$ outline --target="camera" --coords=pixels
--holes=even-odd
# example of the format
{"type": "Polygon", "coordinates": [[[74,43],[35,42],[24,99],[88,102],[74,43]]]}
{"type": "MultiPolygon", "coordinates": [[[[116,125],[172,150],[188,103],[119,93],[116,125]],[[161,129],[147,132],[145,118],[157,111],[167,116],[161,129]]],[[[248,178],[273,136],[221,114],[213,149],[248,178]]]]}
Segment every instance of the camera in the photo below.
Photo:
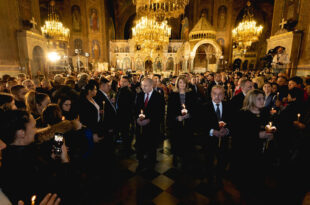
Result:
{"type": "Polygon", "coordinates": [[[53,144],[53,148],[52,150],[55,155],[56,158],[60,158],[60,157],[62,153],[62,147],[64,139],[64,137],[62,133],[55,133],[54,138],[53,144]]]}

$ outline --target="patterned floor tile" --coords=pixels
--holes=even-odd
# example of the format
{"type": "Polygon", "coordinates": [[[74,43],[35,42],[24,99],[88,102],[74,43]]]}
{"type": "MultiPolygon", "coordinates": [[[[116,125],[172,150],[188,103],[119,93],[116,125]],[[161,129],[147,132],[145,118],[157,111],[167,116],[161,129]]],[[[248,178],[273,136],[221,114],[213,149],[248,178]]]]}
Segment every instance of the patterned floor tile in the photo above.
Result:
{"type": "Polygon", "coordinates": [[[162,189],[159,188],[155,185],[151,183],[147,182],[147,183],[143,185],[138,187],[137,190],[136,194],[137,202],[141,202],[150,201],[154,199],[156,197],[161,193],[163,192],[162,189]]]}
{"type": "Polygon", "coordinates": [[[159,176],[152,180],[153,185],[154,184],[163,190],[165,190],[171,186],[174,182],[173,180],[164,175],[159,175],[159,176]]]}
{"type": "Polygon", "coordinates": [[[155,167],[155,170],[161,174],[165,173],[166,172],[171,168],[174,167],[170,164],[166,163],[157,163],[155,167]]]}
{"type": "Polygon", "coordinates": [[[179,170],[175,168],[171,168],[165,172],[164,175],[165,175],[173,180],[176,180],[180,175],[181,174],[179,170]]]}
{"type": "Polygon", "coordinates": [[[161,174],[159,173],[158,172],[154,170],[147,169],[138,174],[141,176],[146,179],[150,181],[159,176],[161,174]]]}
{"type": "Polygon", "coordinates": [[[157,205],[177,205],[179,201],[179,200],[170,194],[166,192],[164,192],[162,193],[154,199],[153,198],[153,202],[157,205]]]}

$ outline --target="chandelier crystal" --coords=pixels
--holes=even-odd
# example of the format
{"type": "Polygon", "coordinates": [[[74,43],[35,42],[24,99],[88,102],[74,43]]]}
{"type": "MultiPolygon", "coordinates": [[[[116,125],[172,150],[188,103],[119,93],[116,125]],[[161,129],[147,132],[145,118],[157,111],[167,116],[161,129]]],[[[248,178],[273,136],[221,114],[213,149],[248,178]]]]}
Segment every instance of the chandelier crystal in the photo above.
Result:
{"type": "Polygon", "coordinates": [[[253,14],[251,11],[251,4],[249,1],[247,4],[247,8],[245,9],[245,13],[242,20],[238,25],[237,27],[232,30],[232,33],[233,41],[237,43],[239,48],[245,50],[253,44],[251,43],[258,41],[263,29],[263,26],[256,26],[257,22],[253,19],[253,14]]]}
{"type": "Polygon", "coordinates": [[[189,0],[133,0],[133,2],[136,6],[136,12],[139,16],[143,16],[154,17],[158,21],[163,21],[164,19],[175,18],[179,17],[182,14],[184,14],[185,7],[189,4],[189,0]]]}
{"type": "Polygon", "coordinates": [[[49,20],[45,21],[45,25],[42,27],[41,28],[42,33],[46,38],[61,41],[68,41],[69,39],[70,33],[70,29],[67,28],[63,26],[63,25],[59,20],[57,15],[55,12],[55,1],[53,0],[50,3],[48,13],[48,19],[49,20]]]}
{"type": "Polygon", "coordinates": [[[136,26],[132,28],[133,39],[136,43],[136,44],[141,46],[142,49],[147,50],[153,52],[157,50],[161,50],[163,47],[169,43],[169,39],[171,35],[171,28],[168,24],[166,20],[161,22],[157,22],[155,19],[156,18],[141,17],[136,24],[136,26]]]}

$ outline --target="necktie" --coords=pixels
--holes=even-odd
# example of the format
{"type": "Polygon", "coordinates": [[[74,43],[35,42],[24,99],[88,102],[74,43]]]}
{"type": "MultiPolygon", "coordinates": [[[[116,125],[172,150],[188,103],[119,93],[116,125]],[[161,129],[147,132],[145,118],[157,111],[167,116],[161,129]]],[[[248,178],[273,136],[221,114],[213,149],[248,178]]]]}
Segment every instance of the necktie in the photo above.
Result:
{"type": "Polygon", "coordinates": [[[216,104],[217,108],[216,109],[216,113],[218,121],[220,121],[221,118],[219,106],[221,104],[216,104]]]}
{"type": "Polygon", "coordinates": [[[144,108],[146,108],[149,100],[149,94],[147,92],[147,96],[144,102],[144,108]]]}

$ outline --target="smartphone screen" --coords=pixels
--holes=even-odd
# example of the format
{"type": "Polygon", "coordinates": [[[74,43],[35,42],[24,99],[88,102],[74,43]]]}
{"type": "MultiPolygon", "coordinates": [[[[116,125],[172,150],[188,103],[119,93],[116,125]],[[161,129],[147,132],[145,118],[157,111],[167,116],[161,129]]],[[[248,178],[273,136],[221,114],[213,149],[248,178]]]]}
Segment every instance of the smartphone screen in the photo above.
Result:
{"type": "Polygon", "coordinates": [[[54,140],[58,142],[63,142],[63,135],[58,133],[56,133],[54,137],[54,140]]]}

